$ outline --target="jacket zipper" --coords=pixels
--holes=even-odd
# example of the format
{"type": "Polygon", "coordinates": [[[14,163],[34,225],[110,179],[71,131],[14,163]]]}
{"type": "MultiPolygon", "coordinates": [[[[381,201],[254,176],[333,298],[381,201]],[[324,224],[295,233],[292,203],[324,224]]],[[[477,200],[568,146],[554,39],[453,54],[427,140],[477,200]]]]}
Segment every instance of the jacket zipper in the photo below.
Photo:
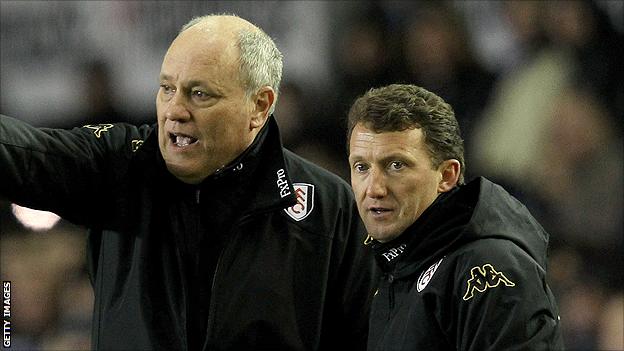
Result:
{"type": "MultiPolygon", "coordinates": [[[[201,205],[200,201],[201,197],[201,188],[198,186],[195,191],[195,200],[197,215],[196,223],[197,229],[201,228],[201,205]]],[[[197,262],[193,265],[193,276],[199,278],[200,267],[201,258],[200,260],[201,254],[201,248],[200,248],[196,258],[197,262]]],[[[200,295],[199,302],[201,306],[201,293],[200,295]]],[[[187,317],[191,314],[187,312],[187,317]]],[[[198,244],[198,248],[202,246],[198,244]]],[[[201,242],[201,239],[198,241],[201,242]]]]}
{"type": "Polygon", "coordinates": [[[215,305],[214,298],[214,290],[216,279],[223,256],[225,251],[229,245],[230,240],[227,240],[217,260],[213,274],[211,285],[211,292],[209,306],[209,314],[207,322],[207,327],[205,340],[201,350],[206,350],[209,342],[211,338],[211,332],[214,328],[211,327],[214,322],[215,305]]]}
{"type": "Polygon", "coordinates": [[[394,277],[392,274],[388,274],[388,281],[389,285],[388,290],[389,294],[388,298],[389,308],[388,310],[389,312],[387,317],[389,321],[391,318],[392,312],[395,305],[394,282],[394,277]]]}
{"type": "MultiPolygon", "coordinates": [[[[230,245],[234,240],[231,235],[228,235],[225,243],[216,263],[211,285],[211,296],[209,308],[209,314],[207,323],[206,338],[201,350],[206,350],[211,337],[211,333],[214,329],[213,324],[215,323],[214,319],[216,304],[214,296],[217,275],[222,261],[225,254],[230,245]]],[[[272,206],[260,211],[252,213],[250,212],[242,216],[232,227],[233,229],[241,225],[253,216],[259,215],[273,211],[276,208],[281,208],[281,204],[280,206],[272,206]]]]}

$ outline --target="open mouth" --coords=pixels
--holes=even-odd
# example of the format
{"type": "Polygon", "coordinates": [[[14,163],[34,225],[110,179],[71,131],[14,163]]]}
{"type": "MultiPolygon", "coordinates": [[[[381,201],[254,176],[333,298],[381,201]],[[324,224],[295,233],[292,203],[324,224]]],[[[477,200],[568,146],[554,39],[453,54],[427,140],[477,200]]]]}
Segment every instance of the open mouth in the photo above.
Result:
{"type": "Polygon", "coordinates": [[[198,139],[195,138],[190,136],[178,133],[169,133],[169,135],[171,142],[175,145],[179,147],[184,147],[197,143],[198,139]]]}
{"type": "Polygon", "coordinates": [[[372,207],[368,209],[374,214],[382,214],[388,212],[392,211],[391,210],[386,208],[376,207],[372,207]]]}

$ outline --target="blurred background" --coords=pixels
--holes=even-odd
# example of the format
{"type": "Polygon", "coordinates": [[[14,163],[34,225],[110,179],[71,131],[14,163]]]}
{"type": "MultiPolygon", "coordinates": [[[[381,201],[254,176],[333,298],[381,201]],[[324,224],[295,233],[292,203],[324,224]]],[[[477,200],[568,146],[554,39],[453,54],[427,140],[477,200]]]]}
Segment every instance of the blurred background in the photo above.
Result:
{"type": "MultiPolygon", "coordinates": [[[[235,13],[262,27],[283,51],[285,63],[282,91],[276,113],[286,147],[349,180],[345,141],[345,117],[352,100],[368,89],[394,82],[418,84],[438,94],[454,107],[466,141],[467,179],[483,175],[501,184],[526,204],[552,236],[549,252],[549,279],[559,304],[566,345],[571,350],[624,350],[623,217],[623,122],[624,112],[623,65],[624,2],[620,1],[326,1],[0,1],[0,112],[39,126],[65,128],[103,122],[155,123],[154,103],[162,57],[181,26],[195,16],[217,12],[235,13]]],[[[1,279],[12,281],[12,343],[15,350],[88,350],[93,296],[85,266],[86,229],[45,213],[31,213],[0,198],[1,279]]]]}

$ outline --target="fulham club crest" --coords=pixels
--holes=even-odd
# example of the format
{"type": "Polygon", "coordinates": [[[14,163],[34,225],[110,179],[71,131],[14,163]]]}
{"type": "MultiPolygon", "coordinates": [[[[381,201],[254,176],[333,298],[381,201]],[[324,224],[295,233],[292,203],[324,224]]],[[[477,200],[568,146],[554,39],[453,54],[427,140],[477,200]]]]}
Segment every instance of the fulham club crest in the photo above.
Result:
{"type": "Polygon", "coordinates": [[[444,259],[442,258],[431,266],[425,271],[421,274],[417,282],[417,291],[420,292],[425,288],[431,279],[433,275],[442,261],[444,259]]]}
{"type": "Polygon", "coordinates": [[[293,183],[293,188],[296,195],[297,203],[294,205],[284,210],[290,217],[296,221],[300,221],[306,218],[312,211],[314,207],[314,185],[305,183],[293,183]]]}

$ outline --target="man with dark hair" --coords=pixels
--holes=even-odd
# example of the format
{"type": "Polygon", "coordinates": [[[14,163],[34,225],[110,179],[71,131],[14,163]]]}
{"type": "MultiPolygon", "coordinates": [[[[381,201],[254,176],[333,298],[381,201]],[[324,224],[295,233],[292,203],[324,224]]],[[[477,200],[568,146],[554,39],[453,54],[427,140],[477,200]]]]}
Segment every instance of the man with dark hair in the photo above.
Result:
{"type": "Polygon", "coordinates": [[[369,327],[368,349],[375,350],[556,350],[563,348],[557,305],[546,281],[546,254],[548,235],[530,214],[526,208],[502,188],[482,177],[464,184],[464,147],[453,109],[438,96],[418,86],[395,84],[369,91],[355,101],[349,113],[348,141],[352,183],[359,212],[369,233],[368,244],[372,246],[383,275],[373,302],[369,327]]]}
{"type": "Polygon", "coordinates": [[[185,25],[165,54],[160,73],[160,88],[156,96],[157,125],[136,127],[124,124],[97,124],[71,130],[37,129],[11,118],[0,116],[0,194],[21,205],[53,211],[73,222],[89,227],[89,267],[95,295],[92,347],[97,350],[274,350],[363,349],[366,345],[368,315],[375,279],[374,260],[362,244],[365,236],[348,183],[282,148],[278,127],[272,115],[278,95],[282,71],[282,55],[268,35],[254,25],[238,17],[217,15],[198,18],[185,25]]]}

